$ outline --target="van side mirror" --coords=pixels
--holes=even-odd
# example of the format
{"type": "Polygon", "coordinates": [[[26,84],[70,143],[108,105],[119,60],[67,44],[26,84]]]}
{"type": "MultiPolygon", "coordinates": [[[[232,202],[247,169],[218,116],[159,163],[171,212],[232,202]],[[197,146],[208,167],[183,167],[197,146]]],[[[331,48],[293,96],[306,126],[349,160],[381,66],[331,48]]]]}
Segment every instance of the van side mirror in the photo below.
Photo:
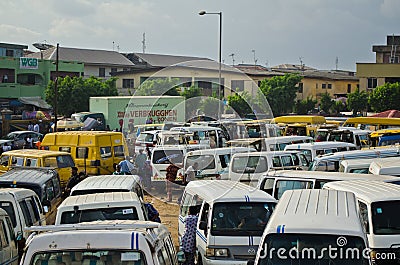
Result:
{"type": "Polygon", "coordinates": [[[204,230],[204,232],[207,228],[207,223],[203,221],[202,220],[199,224],[199,229],[204,230]]]}

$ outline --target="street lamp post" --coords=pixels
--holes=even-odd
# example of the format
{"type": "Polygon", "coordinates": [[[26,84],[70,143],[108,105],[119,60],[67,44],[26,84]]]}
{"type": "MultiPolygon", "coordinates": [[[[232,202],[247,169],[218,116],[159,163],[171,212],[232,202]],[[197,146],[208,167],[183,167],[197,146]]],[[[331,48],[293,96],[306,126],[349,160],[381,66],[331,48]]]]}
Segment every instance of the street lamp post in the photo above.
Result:
{"type": "MultiPolygon", "coordinates": [[[[219,75],[218,94],[218,119],[221,119],[221,95],[221,81],[222,81],[221,77],[221,73],[222,55],[222,12],[211,12],[201,11],[200,10],[199,15],[205,15],[209,14],[214,15],[219,15],[219,75]]],[[[223,88],[224,90],[224,85],[223,88]]]]}

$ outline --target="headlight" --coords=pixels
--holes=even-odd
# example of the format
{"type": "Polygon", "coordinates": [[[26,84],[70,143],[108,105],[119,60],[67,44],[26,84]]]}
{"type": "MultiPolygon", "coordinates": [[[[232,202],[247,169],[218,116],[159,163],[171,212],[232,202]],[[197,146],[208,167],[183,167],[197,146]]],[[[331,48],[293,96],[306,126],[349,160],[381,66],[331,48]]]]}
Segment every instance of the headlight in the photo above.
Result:
{"type": "Polygon", "coordinates": [[[218,248],[206,248],[206,256],[209,257],[228,257],[228,253],[229,253],[228,249],[218,248]]]}

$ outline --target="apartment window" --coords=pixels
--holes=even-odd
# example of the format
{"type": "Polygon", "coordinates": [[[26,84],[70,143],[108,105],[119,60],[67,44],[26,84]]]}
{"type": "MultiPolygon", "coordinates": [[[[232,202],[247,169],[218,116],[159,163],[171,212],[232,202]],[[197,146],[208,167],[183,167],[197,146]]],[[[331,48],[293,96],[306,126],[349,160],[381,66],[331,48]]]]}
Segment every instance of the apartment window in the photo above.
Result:
{"type": "Polygon", "coordinates": [[[318,89],[318,83],[316,83],[316,89],[318,89]]]}
{"type": "Polygon", "coordinates": [[[244,91],[244,80],[232,80],[231,83],[231,89],[234,91],[239,92],[244,91]]]}
{"type": "Polygon", "coordinates": [[[358,90],[359,88],[359,84],[358,83],[356,87],[357,87],[358,90]]]}
{"type": "Polygon", "coordinates": [[[347,87],[347,93],[351,93],[351,84],[348,84],[347,87]]]}
{"type": "Polygon", "coordinates": [[[368,78],[367,83],[367,88],[369,89],[373,89],[377,87],[377,78],[368,78]]]}
{"type": "Polygon", "coordinates": [[[111,73],[117,72],[117,68],[111,68],[111,73]]]}
{"type": "Polygon", "coordinates": [[[122,87],[125,88],[134,88],[134,79],[123,79],[122,87]]]}
{"type": "Polygon", "coordinates": [[[327,85],[328,89],[332,89],[332,84],[329,84],[327,85]]]}
{"type": "Polygon", "coordinates": [[[6,56],[9,57],[14,57],[14,50],[6,50],[6,56]]]}
{"type": "Polygon", "coordinates": [[[81,72],[81,77],[84,77],[84,72],[81,72]]]}
{"type": "Polygon", "coordinates": [[[99,77],[105,77],[105,68],[99,68],[99,77]]]}
{"type": "Polygon", "coordinates": [[[298,90],[299,93],[303,93],[303,83],[301,83],[303,82],[299,83],[298,90]]]}
{"type": "Polygon", "coordinates": [[[326,84],[322,84],[322,89],[326,89],[326,84]]]}

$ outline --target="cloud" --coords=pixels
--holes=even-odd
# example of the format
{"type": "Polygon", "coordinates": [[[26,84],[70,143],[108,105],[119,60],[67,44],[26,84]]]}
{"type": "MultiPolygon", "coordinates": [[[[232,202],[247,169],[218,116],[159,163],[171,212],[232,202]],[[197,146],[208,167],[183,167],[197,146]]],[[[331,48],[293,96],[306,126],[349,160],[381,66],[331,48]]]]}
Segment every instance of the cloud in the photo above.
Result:
{"type": "Polygon", "coordinates": [[[0,35],[3,36],[7,36],[7,41],[13,40],[25,42],[26,39],[36,39],[42,34],[23,27],[13,26],[15,25],[1,24],[0,25],[0,35]]]}
{"type": "Polygon", "coordinates": [[[400,1],[398,0],[383,0],[383,1],[380,8],[381,13],[386,17],[391,18],[395,18],[398,20],[400,12],[400,1]]]}

